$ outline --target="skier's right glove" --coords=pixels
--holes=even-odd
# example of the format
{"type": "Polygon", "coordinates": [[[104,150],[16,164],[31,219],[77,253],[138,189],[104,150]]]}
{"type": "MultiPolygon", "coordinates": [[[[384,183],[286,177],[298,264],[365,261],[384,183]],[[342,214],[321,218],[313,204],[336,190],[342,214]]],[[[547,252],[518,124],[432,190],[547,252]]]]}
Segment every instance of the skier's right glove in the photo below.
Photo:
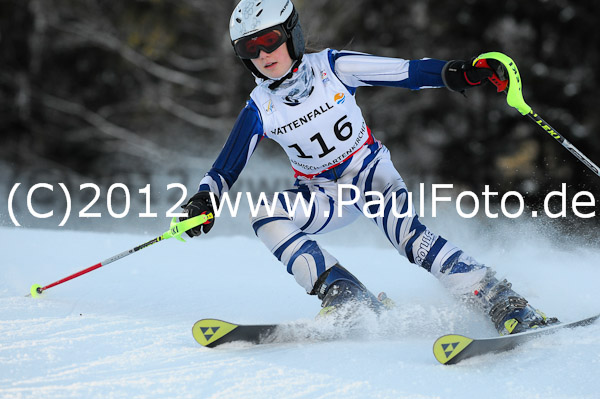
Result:
{"type": "MultiPolygon", "coordinates": [[[[192,238],[201,235],[202,232],[207,233],[211,230],[214,224],[214,211],[211,199],[210,192],[206,191],[200,191],[193,196],[188,200],[187,204],[181,207],[187,212],[188,217],[180,217],[179,221],[182,221],[203,214],[213,213],[213,218],[212,218],[203,224],[186,231],[187,235],[192,238]]],[[[217,196],[215,194],[215,206],[219,207],[219,201],[217,196]]]]}
{"type": "Polygon", "coordinates": [[[446,87],[452,91],[463,92],[467,89],[481,85],[487,81],[487,78],[493,77],[494,71],[489,67],[474,66],[471,62],[467,62],[460,60],[454,60],[446,63],[442,70],[442,78],[446,87]]]}

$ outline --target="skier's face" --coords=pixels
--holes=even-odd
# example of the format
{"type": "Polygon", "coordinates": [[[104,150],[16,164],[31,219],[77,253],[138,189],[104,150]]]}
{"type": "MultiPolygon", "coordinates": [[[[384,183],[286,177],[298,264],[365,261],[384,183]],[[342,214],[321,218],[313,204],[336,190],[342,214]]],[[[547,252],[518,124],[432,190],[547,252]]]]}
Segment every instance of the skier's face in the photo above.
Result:
{"type": "Polygon", "coordinates": [[[271,53],[267,53],[263,50],[260,51],[259,57],[251,60],[255,67],[264,75],[271,79],[278,79],[285,75],[286,72],[291,68],[293,61],[289,55],[287,45],[284,43],[271,53]]]}

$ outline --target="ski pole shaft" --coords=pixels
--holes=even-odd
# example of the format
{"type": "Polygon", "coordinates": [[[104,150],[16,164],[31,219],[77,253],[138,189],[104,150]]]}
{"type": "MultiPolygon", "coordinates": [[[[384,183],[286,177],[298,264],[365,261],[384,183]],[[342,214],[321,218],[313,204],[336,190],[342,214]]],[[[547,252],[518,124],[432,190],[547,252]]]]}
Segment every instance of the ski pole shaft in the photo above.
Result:
{"type": "Polygon", "coordinates": [[[483,66],[488,66],[486,60],[491,59],[500,62],[505,68],[506,75],[504,80],[500,79],[496,73],[489,79],[498,89],[499,92],[503,91],[506,92],[508,105],[518,110],[522,115],[526,115],[544,130],[570,152],[593,172],[600,177],[600,168],[553,128],[537,114],[533,112],[531,108],[523,99],[521,78],[515,62],[509,57],[504,54],[497,52],[490,52],[479,55],[473,62],[474,65],[483,66]]]}
{"type": "Polygon", "coordinates": [[[551,136],[559,142],[565,148],[585,165],[593,172],[600,177],[600,168],[565,138],[560,134],[536,113],[532,110],[526,115],[537,124],[551,136]]]}
{"type": "Polygon", "coordinates": [[[101,267],[109,264],[125,257],[137,251],[160,241],[164,239],[163,236],[159,236],[141,245],[136,247],[120,253],[94,265],[64,278],[55,282],[45,286],[38,290],[40,294],[44,291],[48,289],[61,284],[88,273],[101,267]]]}
{"type": "Polygon", "coordinates": [[[81,276],[99,268],[107,265],[134,253],[149,246],[169,238],[174,237],[181,241],[186,241],[181,238],[181,234],[190,229],[205,223],[213,218],[213,213],[199,215],[177,223],[175,218],[172,219],[170,229],[161,235],[144,243],[106,259],[94,265],[45,286],[34,284],[31,288],[30,293],[26,296],[37,296],[46,290],[81,276]]]}

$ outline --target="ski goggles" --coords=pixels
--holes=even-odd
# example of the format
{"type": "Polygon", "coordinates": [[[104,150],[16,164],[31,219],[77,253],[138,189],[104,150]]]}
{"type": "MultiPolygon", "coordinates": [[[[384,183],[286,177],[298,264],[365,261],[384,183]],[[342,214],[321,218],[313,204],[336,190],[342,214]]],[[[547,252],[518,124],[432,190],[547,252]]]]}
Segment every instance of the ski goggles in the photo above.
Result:
{"type": "Polygon", "coordinates": [[[287,41],[287,36],[281,25],[258,32],[257,34],[241,38],[234,42],[234,48],[238,56],[245,59],[253,59],[258,58],[261,50],[265,51],[267,53],[271,53],[284,43],[287,41]]]}

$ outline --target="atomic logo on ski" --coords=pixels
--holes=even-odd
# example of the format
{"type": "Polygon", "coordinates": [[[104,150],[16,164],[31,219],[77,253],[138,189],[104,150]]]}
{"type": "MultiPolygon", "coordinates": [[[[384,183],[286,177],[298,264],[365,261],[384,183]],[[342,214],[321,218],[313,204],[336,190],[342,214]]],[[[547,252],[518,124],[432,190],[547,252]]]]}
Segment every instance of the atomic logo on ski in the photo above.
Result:
{"type": "Polygon", "coordinates": [[[435,343],[433,349],[434,355],[439,362],[443,364],[446,364],[454,358],[470,345],[473,340],[469,338],[459,335],[446,335],[439,338],[435,343]]]}
{"type": "Polygon", "coordinates": [[[192,329],[193,336],[198,343],[204,346],[213,346],[213,344],[226,335],[230,333],[238,327],[237,325],[214,319],[204,319],[195,323],[192,329]]]}

